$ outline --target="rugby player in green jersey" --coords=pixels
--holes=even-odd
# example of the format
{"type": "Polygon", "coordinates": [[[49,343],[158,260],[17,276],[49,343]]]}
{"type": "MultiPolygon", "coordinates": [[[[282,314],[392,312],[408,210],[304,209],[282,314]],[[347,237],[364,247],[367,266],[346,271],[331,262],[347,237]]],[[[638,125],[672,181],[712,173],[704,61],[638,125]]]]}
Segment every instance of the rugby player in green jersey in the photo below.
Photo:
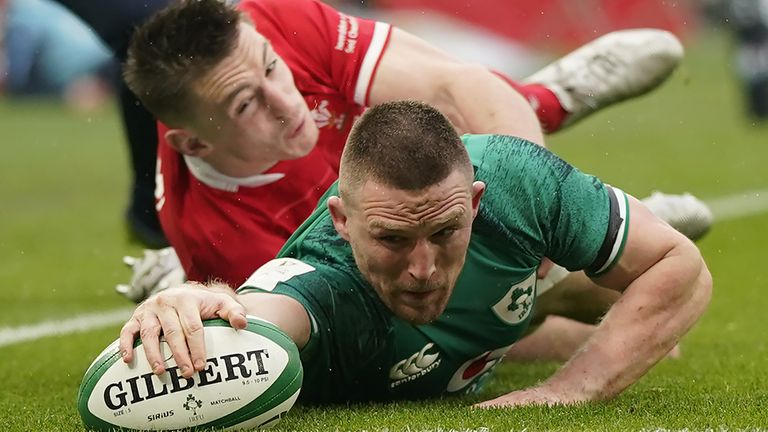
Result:
{"type": "Polygon", "coordinates": [[[313,402],[417,398],[474,392],[483,386],[508,348],[524,334],[537,301],[536,271],[544,256],[572,271],[583,270],[599,285],[622,292],[586,344],[551,378],[531,388],[513,391],[479,405],[485,407],[542,404],[568,404],[611,398],[640,378],[678,342],[702,313],[711,297],[711,278],[698,250],[688,239],[651,214],[639,201],[562,161],[546,149],[519,138],[490,135],[457,135],[448,120],[434,108],[418,102],[392,102],[369,109],[354,127],[342,156],[339,182],[329,190],[321,205],[288,241],[278,257],[257,270],[235,294],[228,287],[212,283],[207,287],[192,284],[161,292],[140,305],[120,333],[124,361],[133,361],[132,340],[140,333],[149,362],[158,374],[165,371],[158,338],[162,330],[184,377],[203,369],[206,357],[200,319],[222,317],[238,328],[245,327],[245,313],[272,321],[293,338],[300,350],[306,375],[300,398],[313,402]]]}

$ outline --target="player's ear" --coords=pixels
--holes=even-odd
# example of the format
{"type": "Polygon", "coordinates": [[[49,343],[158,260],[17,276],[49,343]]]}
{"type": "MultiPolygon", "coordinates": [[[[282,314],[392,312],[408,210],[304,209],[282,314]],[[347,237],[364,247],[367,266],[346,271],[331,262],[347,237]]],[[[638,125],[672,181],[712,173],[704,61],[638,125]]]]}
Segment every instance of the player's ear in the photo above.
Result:
{"type": "Polygon", "coordinates": [[[165,139],[173,149],[182,154],[190,156],[203,157],[210,153],[212,146],[188,131],[183,129],[169,129],[165,134],[165,139]]]}
{"type": "Polygon", "coordinates": [[[348,218],[345,211],[344,204],[340,197],[336,196],[332,196],[327,200],[327,204],[335,229],[343,239],[349,241],[349,232],[347,224],[348,218]]]}
{"type": "Polygon", "coordinates": [[[477,215],[479,208],[480,202],[486,188],[485,182],[475,181],[472,185],[472,208],[473,220],[477,215]]]}

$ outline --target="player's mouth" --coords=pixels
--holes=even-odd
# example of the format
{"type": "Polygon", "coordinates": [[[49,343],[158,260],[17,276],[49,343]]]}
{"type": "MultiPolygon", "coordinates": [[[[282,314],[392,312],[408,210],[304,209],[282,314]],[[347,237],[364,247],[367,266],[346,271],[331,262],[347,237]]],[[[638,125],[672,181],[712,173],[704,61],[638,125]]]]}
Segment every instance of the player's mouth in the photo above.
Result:
{"type": "Polygon", "coordinates": [[[420,291],[403,291],[401,294],[406,304],[417,305],[429,303],[436,299],[439,294],[439,289],[430,289],[432,290],[420,291]]]}

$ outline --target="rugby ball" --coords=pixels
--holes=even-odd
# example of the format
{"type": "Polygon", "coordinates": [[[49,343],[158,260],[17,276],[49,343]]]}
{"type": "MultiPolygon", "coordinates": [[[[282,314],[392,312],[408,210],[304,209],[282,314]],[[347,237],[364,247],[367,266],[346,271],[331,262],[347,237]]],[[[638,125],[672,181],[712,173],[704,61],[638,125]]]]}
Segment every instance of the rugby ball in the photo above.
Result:
{"type": "Polygon", "coordinates": [[[130,365],[122,361],[117,340],[109,345],[88,368],[80,386],[78,397],[78,409],[84,424],[90,430],[110,431],[118,428],[141,430],[200,430],[213,428],[231,430],[272,426],[291,408],[298,397],[302,382],[303,372],[297,347],[289,337],[272,323],[250,316],[245,330],[235,330],[225,320],[217,319],[203,321],[207,361],[206,368],[189,379],[182,377],[166,342],[161,337],[161,349],[166,361],[166,372],[159,376],[154,375],[146,359],[141,341],[136,340],[134,360],[130,365]]]}

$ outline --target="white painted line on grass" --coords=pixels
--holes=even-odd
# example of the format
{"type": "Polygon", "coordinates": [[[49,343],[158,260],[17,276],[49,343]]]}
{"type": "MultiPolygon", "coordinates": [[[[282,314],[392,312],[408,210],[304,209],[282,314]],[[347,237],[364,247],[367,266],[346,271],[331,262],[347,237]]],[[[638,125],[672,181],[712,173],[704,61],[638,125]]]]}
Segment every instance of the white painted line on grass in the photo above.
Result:
{"type": "Polygon", "coordinates": [[[79,315],[68,319],[44,321],[37,324],[19,326],[17,327],[4,327],[0,328],[0,347],[40,339],[46,337],[81,332],[85,332],[126,322],[130,317],[135,308],[121,308],[109,311],[79,315]]]}
{"type": "MultiPolygon", "coordinates": [[[[113,325],[124,323],[130,316],[134,309],[129,307],[97,313],[79,315],[68,319],[47,321],[36,324],[14,327],[0,327],[0,348],[17,343],[30,341],[52,336],[89,331],[113,325]]],[[[761,189],[749,191],[704,201],[710,206],[716,221],[730,220],[768,212],[768,189],[761,189]]]]}
{"type": "Polygon", "coordinates": [[[713,213],[716,222],[735,219],[764,213],[768,212],[768,189],[762,189],[758,190],[752,190],[705,201],[709,206],[713,213]]]}

